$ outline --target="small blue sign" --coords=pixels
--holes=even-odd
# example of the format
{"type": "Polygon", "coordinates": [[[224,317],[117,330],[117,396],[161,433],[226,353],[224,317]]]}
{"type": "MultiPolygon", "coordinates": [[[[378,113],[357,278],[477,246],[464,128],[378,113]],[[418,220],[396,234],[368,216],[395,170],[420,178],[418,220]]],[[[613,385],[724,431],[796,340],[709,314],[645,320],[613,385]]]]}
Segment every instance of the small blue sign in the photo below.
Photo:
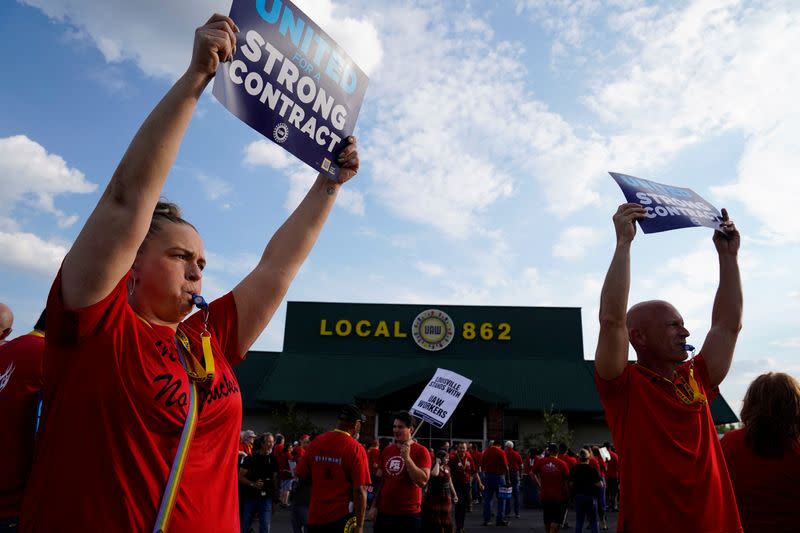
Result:
{"type": "Polygon", "coordinates": [[[230,16],[241,30],[237,37],[237,49],[232,61],[219,64],[212,94],[235,116],[315,169],[334,180],[340,171],[336,162],[338,154],[347,144],[347,137],[353,133],[369,79],[340,46],[289,0],[234,0],[230,16]]]}
{"type": "Polygon", "coordinates": [[[628,202],[641,204],[647,212],[647,217],[638,221],[644,233],[653,233],[689,227],[704,226],[718,230],[722,219],[721,213],[712,205],[691,189],[671,186],[624,174],[608,172],[621,188],[628,202]]]}

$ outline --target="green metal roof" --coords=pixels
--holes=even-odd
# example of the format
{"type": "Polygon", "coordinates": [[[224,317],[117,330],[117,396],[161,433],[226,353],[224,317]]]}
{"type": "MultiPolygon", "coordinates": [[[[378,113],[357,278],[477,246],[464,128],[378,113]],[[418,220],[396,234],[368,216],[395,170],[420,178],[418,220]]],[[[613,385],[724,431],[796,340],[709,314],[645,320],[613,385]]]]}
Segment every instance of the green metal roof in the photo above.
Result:
{"type": "MultiPolygon", "coordinates": [[[[375,399],[387,396],[398,390],[427,380],[439,367],[458,372],[474,381],[468,393],[485,402],[503,405],[506,409],[539,411],[553,406],[560,411],[602,415],[602,408],[593,379],[594,361],[573,361],[517,358],[496,360],[488,356],[484,359],[449,356],[409,357],[380,354],[374,355],[362,354],[354,355],[303,353],[284,353],[251,351],[245,361],[236,368],[245,407],[251,408],[283,402],[338,405],[352,402],[356,399],[375,399]]],[[[737,417],[724,399],[720,395],[712,402],[711,411],[716,424],[738,422],[737,417]]]]}

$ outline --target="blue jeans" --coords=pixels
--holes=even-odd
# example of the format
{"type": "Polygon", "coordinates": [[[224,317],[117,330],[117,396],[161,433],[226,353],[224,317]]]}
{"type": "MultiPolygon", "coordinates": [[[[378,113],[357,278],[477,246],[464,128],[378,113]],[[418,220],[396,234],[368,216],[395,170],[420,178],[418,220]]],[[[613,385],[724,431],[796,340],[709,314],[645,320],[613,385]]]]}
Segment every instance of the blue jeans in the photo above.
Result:
{"type": "Polygon", "coordinates": [[[597,508],[595,504],[596,500],[593,496],[582,494],[575,494],[576,516],[576,533],[582,533],[585,518],[588,518],[591,528],[592,533],[599,533],[598,526],[597,508]]]}
{"type": "Polygon", "coordinates": [[[496,523],[500,523],[504,521],[504,512],[505,502],[499,498],[499,488],[506,486],[504,476],[499,474],[485,473],[485,488],[483,496],[483,520],[486,523],[491,521],[491,506],[493,496],[497,498],[497,508],[496,523]]]}
{"type": "Polygon", "coordinates": [[[0,533],[16,533],[18,525],[18,518],[5,518],[0,520],[0,533]]]}
{"type": "Polygon", "coordinates": [[[253,514],[257,512],[260,533],[269,533],[271,524],[272,502],[272,498],[253,498],[240,495],[240,507],[241,533],[249,533],[251,521],[252,523],[253,514]]]}
{"type": "Polygon", "coordinates": [[[513,499],[513,509],[515,515],[519,515],[520,503],[519,499],[520,493],[520,487],[519,472],[510,472],[510,483],[512,488],[512,500],[510,500],[506,500],[505,515],[510,517],[512,502],[513,499]]]}

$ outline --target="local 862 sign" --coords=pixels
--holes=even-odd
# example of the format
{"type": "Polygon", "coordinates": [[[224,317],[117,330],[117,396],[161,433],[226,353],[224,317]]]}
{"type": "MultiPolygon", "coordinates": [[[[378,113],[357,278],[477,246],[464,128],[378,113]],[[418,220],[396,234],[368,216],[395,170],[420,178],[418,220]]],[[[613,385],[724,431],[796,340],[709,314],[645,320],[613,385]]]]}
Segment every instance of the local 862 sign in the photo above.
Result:
{"type": "Polygon", "coordinates": [[[244,122],[293,154],[316,170],[336,179],[340,170],[335,159],[354,129],[368,82],[367,76],[337,44],[309,18],[288,0],[234,0],[230,16],[242,31],[237,36],[237,49],[232,61],[219,64],[212,93],[225,107],[244,122]]]}

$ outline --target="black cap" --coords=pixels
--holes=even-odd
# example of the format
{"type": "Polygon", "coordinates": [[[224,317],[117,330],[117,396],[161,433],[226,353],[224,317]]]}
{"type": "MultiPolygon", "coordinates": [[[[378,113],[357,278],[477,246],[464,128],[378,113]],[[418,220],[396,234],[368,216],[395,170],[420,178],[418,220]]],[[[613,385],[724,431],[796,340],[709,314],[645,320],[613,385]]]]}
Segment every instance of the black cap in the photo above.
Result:
{"type": "Polygon", "coordinates": [[[339,413],[338,418],[340,421],[351,422],[360,421],[365,424],[366,420],[366,417],[357,406],[351,404],[343,406],[339,413]]]}

